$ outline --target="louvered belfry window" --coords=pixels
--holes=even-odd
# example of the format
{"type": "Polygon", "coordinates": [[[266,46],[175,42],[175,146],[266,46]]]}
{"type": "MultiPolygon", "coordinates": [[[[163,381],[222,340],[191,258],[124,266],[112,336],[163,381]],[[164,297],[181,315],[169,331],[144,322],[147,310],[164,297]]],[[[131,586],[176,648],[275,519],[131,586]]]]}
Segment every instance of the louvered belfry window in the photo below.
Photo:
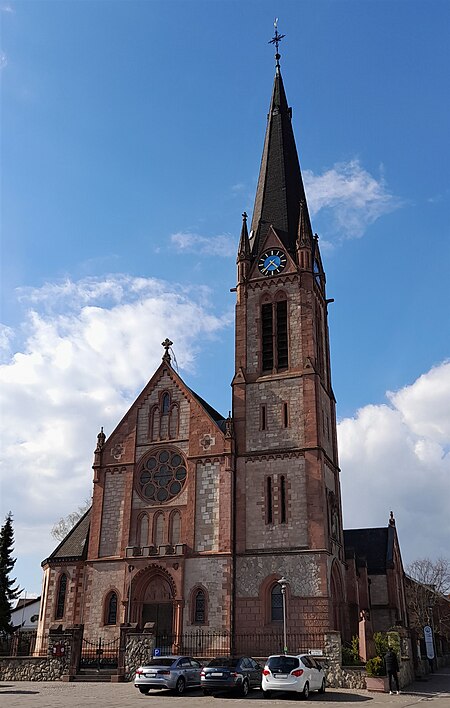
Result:
{"type": "Polygon", "coordinates": [[[273,308],[271,303],[262,305],[262,315],[261,319],[262,323],[262,365],[263,371],[271,371],[273,368],[274,359],[273,354],[273,308]]]}
{"type": "Polygon", "coordinates": [[[276,307],[276,332],[277,354],[277,370],[286,369],[288,366],[288,343],[287,320],[287,300],[277,302],[276,307]]]}
{"type": "Polygon", "coordinates": [[[287,310],[287,300],[281,300],[275,303],[266,303],[262,305],[261,310],[262,366],[263,372],[275,371],[281,371],[288,368],[288,333],[287,310]]]}

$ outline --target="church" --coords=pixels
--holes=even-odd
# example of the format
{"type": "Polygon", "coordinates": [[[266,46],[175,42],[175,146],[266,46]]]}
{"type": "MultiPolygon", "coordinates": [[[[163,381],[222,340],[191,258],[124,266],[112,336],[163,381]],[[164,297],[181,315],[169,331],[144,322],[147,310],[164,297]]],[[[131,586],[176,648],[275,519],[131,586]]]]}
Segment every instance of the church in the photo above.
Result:
{"type": "MultiPolygon", "coordinates": [[[[302,633],[338,631],[349,638],[345,560],[334,396],[331,379],[326,280],[318,241],[311,224],[289,107],[282,78],[277,44],[275,73],[252,219],[244,212],[237,255],[234,370],[231,413],[224,417],[184,383],[172,364],[169,338],[162,343],[162,363],[109,437],[100,431],[94,455],[92,506],[43,564],[44,575],[38,634],[45,635],[52,625],[83,625],[85,636],[117,638],[121,623],[155,623],[156,633],[178,637],[191,630],[226,631],[231,636],[278,632],[283,620],[283,590],[289,626],[302,633]]],[[[176,331],[166,334],[176,340],[176,331]]]]}

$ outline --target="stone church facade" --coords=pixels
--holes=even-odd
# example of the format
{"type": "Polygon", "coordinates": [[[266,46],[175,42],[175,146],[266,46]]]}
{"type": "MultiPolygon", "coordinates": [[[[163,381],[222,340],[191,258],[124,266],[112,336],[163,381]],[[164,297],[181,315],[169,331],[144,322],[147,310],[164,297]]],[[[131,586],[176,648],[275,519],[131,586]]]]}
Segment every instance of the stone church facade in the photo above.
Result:
{"type": "Polygon", "coordinates": [[[120,624],[155,622],[158,632],[178,636],[192,629],[229,631],[229,635],[278,631],[282,622],[280,578],[287,577],[286,604],[288,623],[298,632],[338,630],[347,634],[345,562],[336,431],[335,401],[331,384],[326,283],[317,237],[312,231],[292,127],[292,112],[287,103],[278,57],[251,227],[244,212],[237,261],[235,344],[235,373],[232,383],[232,413],[225,418],[188,387],[173,368],[169,351],[172,342],[165,340],[162,363],[108,439],[101,430],[94,455],[92,507],[43,564],[44,574],[38,634],[46,634],[51,624],[82,625],[89,636],[118,637],[120,624]]]}

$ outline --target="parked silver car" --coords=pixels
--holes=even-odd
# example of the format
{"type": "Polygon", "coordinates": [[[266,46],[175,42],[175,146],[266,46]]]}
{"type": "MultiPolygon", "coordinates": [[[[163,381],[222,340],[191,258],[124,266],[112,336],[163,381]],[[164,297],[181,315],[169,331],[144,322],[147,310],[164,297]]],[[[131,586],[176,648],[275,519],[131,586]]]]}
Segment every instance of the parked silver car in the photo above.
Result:
{"type": "Polygon", "coordinates": [[[183,656],[168,655],[160,657],[156,657],[152,659],[146,664],[137,669],[134,682],[135,687],[143,694],[148,694],[151,689],[160,689],[164,688],[172,690],[178,695],[182,695],[187,688],[200,686],[200,674],[202,667],[200,663],[191,657],[183,656]]]}
{"type": "Polygon", "coordinates": [[[302,695],[303,698],[308,698],[310,691],[316,690],[320,693],[324,693],[326,686],[324,673],[321,665],[311,655],[274,655],[269,657],[264,668],[262,678],[262,684],[263,694],[265,698],[269,698],[274,691],[291,692],[295,692],[302,695]]]}

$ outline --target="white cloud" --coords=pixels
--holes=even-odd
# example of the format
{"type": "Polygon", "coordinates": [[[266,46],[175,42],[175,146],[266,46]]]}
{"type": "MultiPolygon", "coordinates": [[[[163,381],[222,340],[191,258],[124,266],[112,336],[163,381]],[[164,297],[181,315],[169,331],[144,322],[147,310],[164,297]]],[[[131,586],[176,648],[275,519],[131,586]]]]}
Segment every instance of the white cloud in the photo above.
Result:
{"type": "Polygon", "coordinates": [[[394,210],[401,205],[400,200],[389,193],[382,173],[378,180],[361,167],[359,160],[355,159],[348,162],[335,163],[334,167],[317,176],[309,170],[305,170],[303,174],[309,207],[313,216],[321,212],[331,220],[331,231],[337,232],[341,238],[353,238],[362,236],[367,227],[381,216],[394,210]]]}
{"type": "Polygon", "coordinates": [[[450,362],[444,362],[418,378],[415,382],[394,393],[388,392],[389,405],[368,405],[358,411],[356,417],[342,420],[338,427],[344,519],[346,528],[378,526],[386,526],[390,510],[394,510],[404,561],[408,562],[418,557],[448,556],[450,545],[450,362]]]}
{"type": "MultiPolygon", "coordinates": [[[[2,517],[10,508],[13,512],[17,555],[35,554],[32,559],[38,574],[40,561],[52,550],[54,543],[48,533],[54,521],[70,512],[91,493],[92,472],[90,467],[97,434],[102,424],[109,434],[160,363],[163,351],[160,343],[169,335],[174,341],[174,350],[181,370],[193,370],[200,341],[213,337],[231,322],[230,317],[218,317],[208,305],[208,292],[204,289],[190,291],[153,279],[110,276],[103,280],[91,278],[75,282],[70,281],[21,292],[22,302],[30,307],[22,327],[23,346],[0,369],[0,381],[2,396],[2,517]]],[[[10,338],[11,330],[4,330],[6,338],[10,338]]]]}
{"type": "Polygon", "coordinates": [[[230,235],[219,235],[211,237],[207,237],[191,233],[179,232],[171,235],[171,241],[179,252],[191,252],[195,253],[199,256],[210,256],[233,257],[236,255],[237,245],[236,239],[230,235]]]}

